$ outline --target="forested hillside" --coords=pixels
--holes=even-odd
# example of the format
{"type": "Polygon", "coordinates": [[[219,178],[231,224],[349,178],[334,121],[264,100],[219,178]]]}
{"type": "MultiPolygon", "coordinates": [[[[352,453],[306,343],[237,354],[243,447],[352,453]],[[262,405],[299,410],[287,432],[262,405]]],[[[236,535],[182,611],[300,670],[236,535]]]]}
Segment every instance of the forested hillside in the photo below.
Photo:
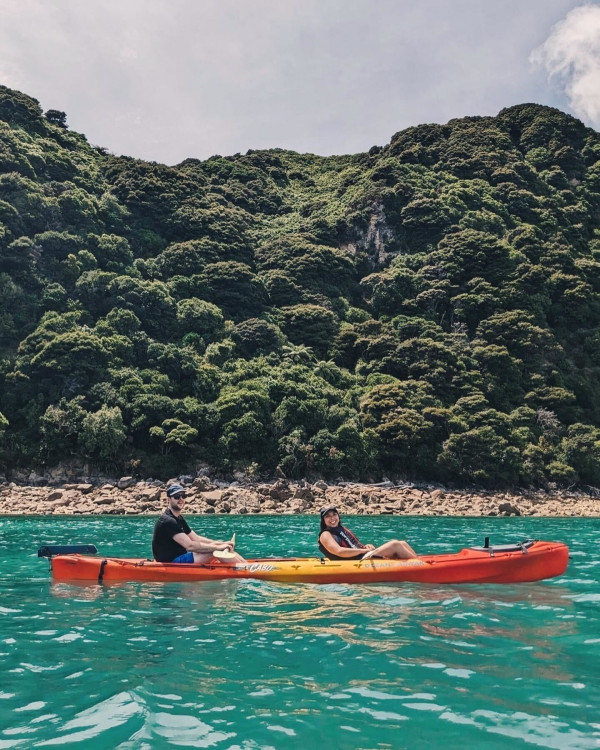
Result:
{"type": "Polygon", "coordinates": [[[112,155],[68,129],[64,112],[42,111],[36,99],[0,86],[0,471],[20,466],[49,466],[77,456],[107,470],[170,476],[203,462],[219,469],[349,478],[405,477],[490,486],[600,485],[600,135],[559,110],[528,104],[508,108],[495,117],[473,117],[410,128],[394,135],[389,144],[358,155],[325,157],[274,150],[187,160],[173,167],[112,155]]]}

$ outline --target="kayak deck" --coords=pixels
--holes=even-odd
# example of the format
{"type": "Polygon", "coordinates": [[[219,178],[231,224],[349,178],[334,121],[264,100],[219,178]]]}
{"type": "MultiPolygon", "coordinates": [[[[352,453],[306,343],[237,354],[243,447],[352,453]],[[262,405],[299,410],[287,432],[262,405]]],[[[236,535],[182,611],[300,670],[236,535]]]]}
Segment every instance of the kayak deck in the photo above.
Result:
{"type": "Polygon", "coordinates": [[[161,563],[137,558],[120,558],[79,554],[43,555],[49,556],[54,580],[99,583],[121,581],[153,581],[157,582],[178,581],[204,581],[230,579],[253,579],[289,583],[300,582],[324,584],[331,583],[371,583],[400,581],[431,583],[513,583],[537,581],[561,575],[566,570],[568,562],[568,547],[560,542],[529,541],[521,544],[498,547],[465,548],[454,554],[425,555],[411,560],[373,559],[365,560],[327,560],[320,558],[255,558],[240,564],[214,563],[204,564],[161,563]]]}

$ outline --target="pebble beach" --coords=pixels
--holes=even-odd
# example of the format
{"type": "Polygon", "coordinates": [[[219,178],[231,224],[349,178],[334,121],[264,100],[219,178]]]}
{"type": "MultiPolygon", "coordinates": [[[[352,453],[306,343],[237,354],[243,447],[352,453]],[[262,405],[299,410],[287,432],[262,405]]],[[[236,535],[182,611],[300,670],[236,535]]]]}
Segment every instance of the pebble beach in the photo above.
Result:
{"type": "MultiPolygon", "coordinates": [[[[384,482],[374,484],[343,482],[336,483],[278,480],[270,482],[225,482],[201,476],[184,482],[187,494],[185,514],[312,514],[324,505],[336,505],[342,515],[469,516],[600,517],[600,497],[573,491],[554,491],[490,492],[479,490],[458,490],[423,484],[384,482]]],[[[58,486],[37,486],[7,482],[0,485],[0,515],[153,515],[163,511],[165,504],[165,488],[170,483],[153,480],[139,481],[132,477],[123,477],[117,480],[96,484],[89,482],[64,483],[58,486]]]]}

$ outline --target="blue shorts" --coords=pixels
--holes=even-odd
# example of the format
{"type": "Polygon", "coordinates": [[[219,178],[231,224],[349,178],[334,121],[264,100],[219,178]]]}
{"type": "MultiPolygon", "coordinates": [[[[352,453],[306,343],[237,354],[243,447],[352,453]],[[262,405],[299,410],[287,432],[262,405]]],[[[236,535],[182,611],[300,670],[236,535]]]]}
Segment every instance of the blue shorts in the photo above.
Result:
{"type": "Polygon", "coordinates": [[[173,563],[194,563],[194,554],[191,552],[187,552],[172,560],[173,563]]]}

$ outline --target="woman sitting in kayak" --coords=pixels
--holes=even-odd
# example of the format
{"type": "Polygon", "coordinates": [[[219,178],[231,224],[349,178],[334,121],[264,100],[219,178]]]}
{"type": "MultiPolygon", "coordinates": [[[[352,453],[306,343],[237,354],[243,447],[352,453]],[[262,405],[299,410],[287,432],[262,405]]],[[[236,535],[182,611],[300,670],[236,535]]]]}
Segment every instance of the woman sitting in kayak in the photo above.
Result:
{"type": "Polygon", "coordinates": [[[371,544],[362,544],[354,534],[340,523],[340,517],[336,507],[331,505],[325,507],[320,510],[321,523],[320,521],[319,548],[324,556],[333,560],[360,559],[364,560],[374,557],[397,559],[408,559],[418,557],[415,552],[406,541],[391,540],[376,548],[371,544]]]}

